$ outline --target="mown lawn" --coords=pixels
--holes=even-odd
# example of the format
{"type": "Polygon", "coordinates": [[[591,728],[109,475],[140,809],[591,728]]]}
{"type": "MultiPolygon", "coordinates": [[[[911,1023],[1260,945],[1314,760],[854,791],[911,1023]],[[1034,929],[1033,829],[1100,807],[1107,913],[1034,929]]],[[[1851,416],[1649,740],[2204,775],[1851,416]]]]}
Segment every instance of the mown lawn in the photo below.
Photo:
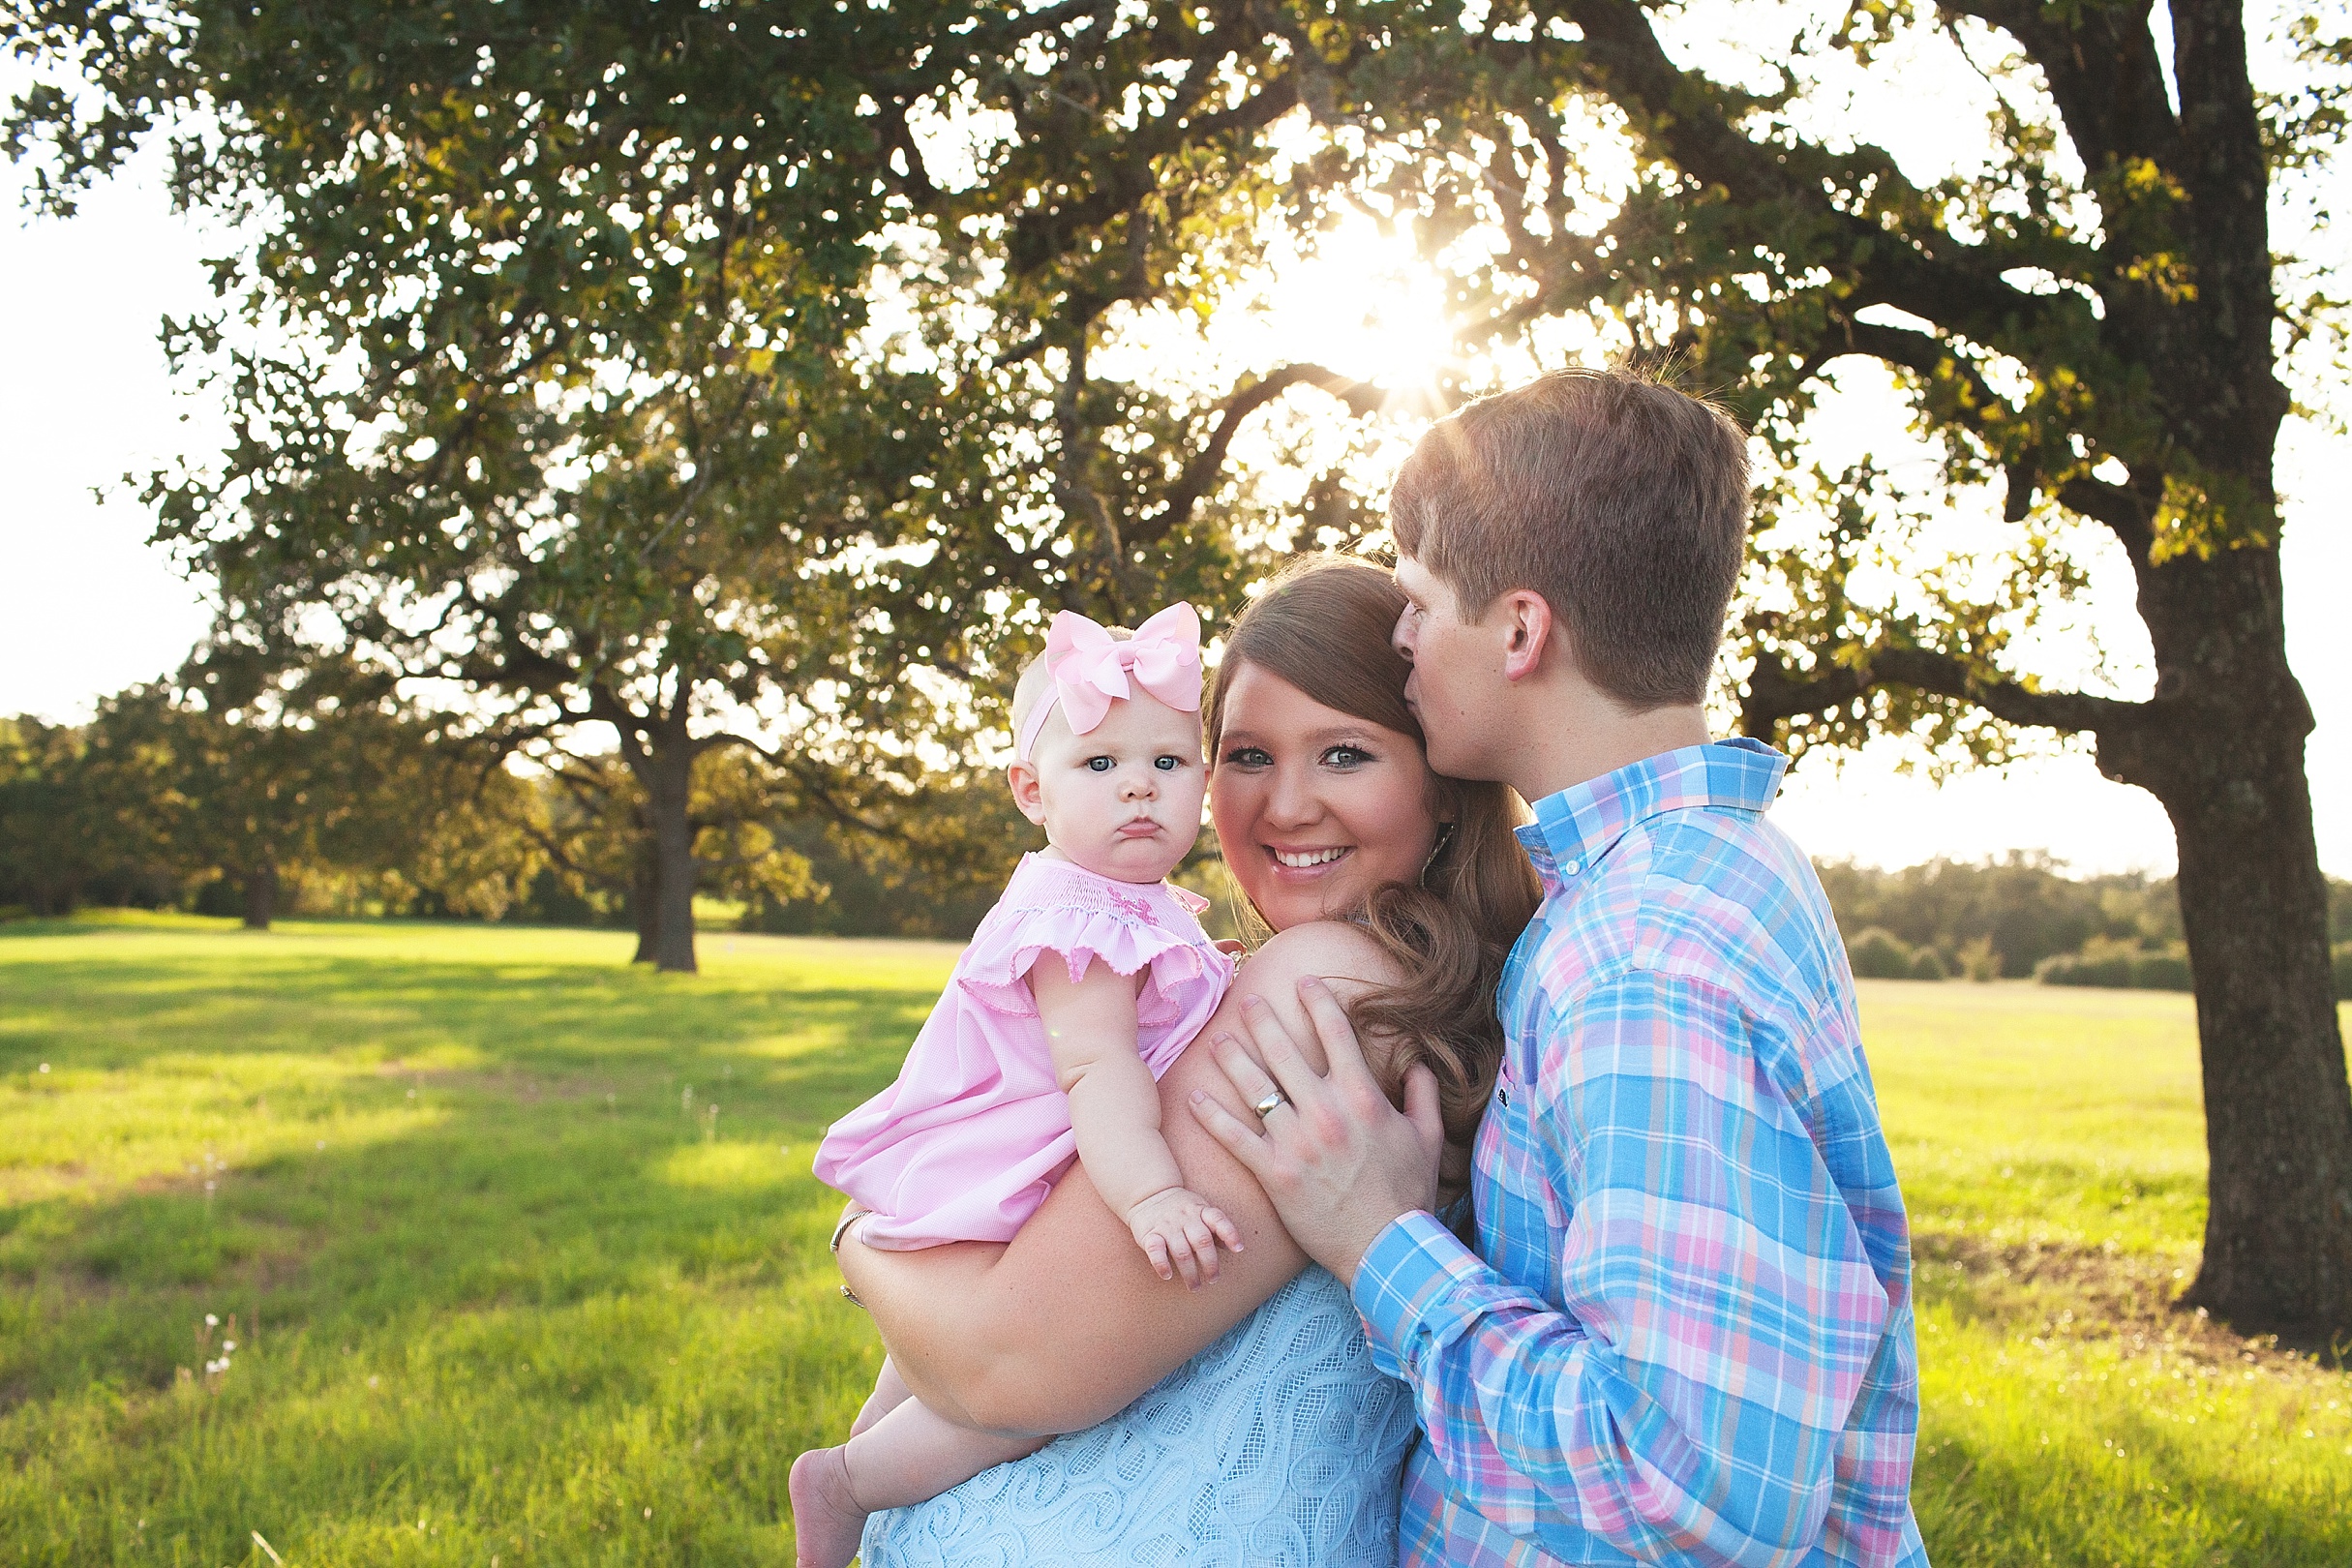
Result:
{"type": "MultiPolygon", "coordinates": [[[[291,924],[260,937],[204,921],[0,928],[0,1563],[267,1563],[256,1532],[288,1564],[789,1562],[785,1470],[797,1450],[844,1427],[877,1355],[865,1320],[836,1297],[823,1240],[835,1205],[807,1170],[822,1125],[886,1080],[953,958],[948,946],[707,936],[700,979],[631,971],[619,935],[434,925],[291,924]]],[[[1892,982],[1864,987],[1867,1036],[1919,1237],[1926,1421],[1915,1497],[1938,1564],[2352,1563],[2352,1379],[2165,1310],[2195,1258],[2203,1168],[2192,1025],[2185,997],[1892,982]]]]}

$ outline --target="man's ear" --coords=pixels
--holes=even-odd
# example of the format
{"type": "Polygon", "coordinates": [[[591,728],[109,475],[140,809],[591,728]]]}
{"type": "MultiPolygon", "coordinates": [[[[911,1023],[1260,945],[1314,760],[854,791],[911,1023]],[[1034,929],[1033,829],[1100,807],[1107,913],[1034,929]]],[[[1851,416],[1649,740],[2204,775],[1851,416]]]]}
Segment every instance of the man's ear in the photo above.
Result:
{"type": "Polygon", "coordinates": [[[1524,588],[1509,590],[1501,596],[1496,607],[1504,618],[1505,643],[1503,672],[1507,679],[1516,682],[1536,675],[1542,666],[1547,648],[1556,644],[1558,633],[1551,605],[1541,592],[1524,588]]]}
{"type": "Polygon", "coordinates": [[[1027,759],[1017,759],[1007,766],[1006,775],[1016,806],[1029,821],[1038,826],[1043,826],[1044,814],[1041,799],[1041,784],[1039,771],[1034,762],[1027,759]]]}

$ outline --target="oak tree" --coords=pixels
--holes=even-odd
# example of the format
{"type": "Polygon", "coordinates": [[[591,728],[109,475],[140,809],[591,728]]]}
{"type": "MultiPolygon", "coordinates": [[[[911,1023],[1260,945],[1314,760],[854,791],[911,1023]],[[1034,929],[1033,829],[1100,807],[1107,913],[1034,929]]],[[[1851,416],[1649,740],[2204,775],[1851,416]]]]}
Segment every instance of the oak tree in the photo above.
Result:
{"type": "Polygon", "coordinates": [[[758,750],[828,781],[814,735],[920,710],[861,595],[862,575],[893,542],[892,500],[928,463],[899,380],[845,351],[864,321],[860,291],[884,216],[868,108],[846,62],[904,26],[832,8],[504,5],[147,5],[12,6],[13,43],[79,82],[38,87],[13,107],[12,135],[54,208],[153,134],[169,142],[175,196],[226,215],[250,243],[217,266],[221,315],[172,324],[167,341],[191,377],[231,410],[235,438],[220,460],[156,475],[146,490],[167,540],[217,578],[229,617],[276,648],[357,659],[441,693],[484,734],[525,748],[588,724],[606,728],[643,794],[656,963],[693,969],[694,834],[688,809],[698,761],[724,747],[758,750]]]}

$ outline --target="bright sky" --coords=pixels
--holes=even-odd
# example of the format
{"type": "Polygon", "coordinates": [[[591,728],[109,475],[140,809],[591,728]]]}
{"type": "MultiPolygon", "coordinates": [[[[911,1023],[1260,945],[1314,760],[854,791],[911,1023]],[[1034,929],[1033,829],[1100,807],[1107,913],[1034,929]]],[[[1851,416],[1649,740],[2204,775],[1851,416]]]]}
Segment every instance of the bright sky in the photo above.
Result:
{"type": "MultiPolygon", "coordinates": [[[[173,670],[208,622],[204,597],[148,539],[154,519],[120,476],[182,454],[196,458],[219,445],[222,418],[198,397],[173,395],[158,339],[159,317],[201,311],[209,299],[202,259],[220,246],[171,211],[153,164],[89,197],[75,220],[22,221],[13,170],[0,164],[0,711],[85,717],[98,696],[173,670]]],[[[1901,866],[1942,854],[1969,859],[2013,849],[2047,849],[2079,870],[2171,869],[2172,837],[2160,808],[2145,794],[2102,780],[2082,749],[1938,785],[1897,772],[1900,751],[1875,745],[1842,767],[1812,762],[1787,787],[1776,817],[1815,854],[1901,866]]],[[[2320,718],[2309,747],[2323,865],[2338,876],[2352,871],[2352,689],[2334,666],[2342,642],[2329,633],[2342,584],[2352,583],[2352,531],[2342,528],[2340,498],[2352,475],[2352,442],[2298,422],[2283,444],[2278,475],[2288,503],[2284,550],[2289,653],[2320,718]]],[[[1368,377],[1428,350],[1432,295],[1403,286],[1374,292],[1363,246],[1344,246],[1333,260],[1297,266],[1276,284],[1285,350],[1368,377]]],[[[2130,610],[2129,575],[2120,560],[2105,563],[2096,619],[2126,684],[2146,654],[2130,610]]],[[[1901,440],[1883,400],[1858,387],[1831,437],[1863,450],[1901,440]]],[[[1890,125],[1928,126],[1940,116],[1890,114],[1890,125]]],[[[0,62],[0,93],[22,78],[0,62]]]]}

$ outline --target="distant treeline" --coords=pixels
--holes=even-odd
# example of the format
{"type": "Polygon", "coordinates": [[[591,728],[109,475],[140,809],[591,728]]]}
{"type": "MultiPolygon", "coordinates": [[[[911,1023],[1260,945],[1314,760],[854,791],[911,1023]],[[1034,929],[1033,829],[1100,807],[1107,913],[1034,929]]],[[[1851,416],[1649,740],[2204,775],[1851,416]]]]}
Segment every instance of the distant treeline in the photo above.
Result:
{"type": "MultiPolygon", "coordinates": [[[[273,914],[452,918],[643,929],[648,915],[639,790],[613,758],[559,758],[552,769],[515,770],[350,689],[306,693],[302,722],[254,726],[231,719],[244,704],[205,696],[205,684],[185,672],[179,686],[137,687],[106,700],[85,726],[0,718],[0,915],[59,915],[87,904],[188,909],[266,923],[273,914]]],[[[1014,859],[1039,837],[990,777],[966,779],[889,822],[864,822],[775,789],[762,771],[724,752],[706,759],[694,781],[700,890],[740,907],[743,929],[781,933],[958,939],[968,935],[992,902],[1014,859]]],[[[2172,880],[2136,874],[2071,878],[2047,855],[2016,854],[1975,864],[1941,859],[1895,871],[1829,861],[1819,869],[1858,977],[1941,980],[2035,977],[2051,983],[2188,989],[2190,974],[2172,880]]],[[[2329,884],[2339,992],[2352,996],[2352,881],[2329,884]]],[[[1235,928],[1231,895],[1206,837],[1182,879],[1216,897],[1219,933],[1235,928]]],[[[205,668],[216,691],[240,673],[205,668]]]]}
{"type": "MultiPolygon", "coordinates": [[[[437,732],[379,691],[298,689],[256,676],[241,690],[205,689],[209,668],[107,697],[85,725],[0,717],[0,919],[61,916],[84,906],[170,908],[239,917],[258,927],[283,915],[469,919],[646,929],[651,918],[644,792],[615,756],[550,753],[521,767],[499,746],[437,732]]],[[[1002,791],[952,781],[879,816],[817,798],[733,748],[707,754],[694,771],[689,815],[698,892],[741,907],[746,929],[935,938],[968,935],[1035,834],[1002,791]]]]}
{"type": "MultiPolygon", "coordinates": [[[[2047,983],[2188,990],[2192,980],[2173,880],[2135,874],[2071,878],[2046,854],[2016,854],[1973,864],[1940,859],[1894,872],[1835,861],[1818,867],[1857,976],[1868,979],[2036,978],[2047,983]]],[[[2352,881],[2330,879],[2331,921],[2338,994],[2352,999],[2352,881]]]]}

